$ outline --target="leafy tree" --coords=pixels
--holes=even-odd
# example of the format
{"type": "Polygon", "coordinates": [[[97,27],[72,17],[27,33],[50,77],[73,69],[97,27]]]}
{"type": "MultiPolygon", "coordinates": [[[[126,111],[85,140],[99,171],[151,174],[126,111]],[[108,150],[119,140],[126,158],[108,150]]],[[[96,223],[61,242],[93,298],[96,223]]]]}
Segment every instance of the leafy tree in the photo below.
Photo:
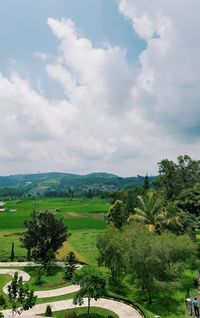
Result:
{"type": "Polygon", "coordinates": [[[187,155],[177,157],[177,163],[174,162],[167,159],[162,160],[158,163],[160,176],[158,178],[155,183],[159,187],[163,189],[166,196],[169,199],[177,197],[181,190],[190,188],[196,184],[200,179],[200,161],[194,160],[187,155]]]}
{"type": "Polygon", "coordinates": [[[169,230],[175,234],[180,235],[186,233],[187,233],[192,237],[190,238],[194,238],[194,230],[196,225],[196,221],[194,216],[192,216],[187,212],[184,211],[177,206],[176,202],[168,202],[168,203],[165,210],[165,218],[162,223],[162,225],[163,229],[168,230],[169,230]]]}
{"type": "Polygon", "coordinates": [[[108,216],[108,222],[110,223],[112,222],[115,226],[115,227],[119,229],[125,224],[127,219],[126,216],[125,211],[123,206],[123,202],[119,200],[117,200],[109,209],[107,216],[108,216]]]}
{"type": "Polygon", "coordinates": [[[183,210],[190,213],[191,214],[198,217],[200,216],[200,185],[199,183],[195,185],[192,188],[183,190],[179,195],[176,201],[177,206],[183,210]]]}
{"type": "Polygon", "coordinates": [[[96,300],[105,295],[106,291],[106,280],[104,276],[101,271],[97,268],[93,266],[88,265],[75,272],[73,280],[74,283],[80,285],[80,289],[75,295],[73,300],[74,304],[77,304],[82,305],[83,303],[83,298],[87,296],[88,302],[88,314],[89,316],[90,308],[90,304],[92,297],[96,300]]]}
{"type": "Polygon", "coordinates": [[[137,207],[138,203],[138,196],[140,195],[144,195],[144,189],[142,188],[136,188],[134,189],[128,190],[126,193],[126,195],[123,200],[124,206],[126,217],[128,220],[128,216],[132,214],[133,213],[135,208],[137,207]]]}
{"type": "Polygon", "coordinates": [[[158,236],[157,236],[140,226],[135,227],[127,227],[124,232],[124,240],[126,237],[127,246],[125,251],[127,254],[129,272],[139,281],[144,291],[147,292],[149,304],[152,304],[152,298],[155,292],[160,290],[171,293],[176,285],[179,278],[184,269],[192,262],[196,254],[196,246],[187,235],[180,236],[178,237],[171,233],[164,233],[158,236]]]}
{"type": "Polygon", "coordinates": [[[42,285],[42,277],[44,274],[44,269],[40,266],[41,267],[37,267],[35,270],[35,276],[36,276],[35,280],[35,284],[38,285],[42,285]]]}
{"type": "Polygon", "coordinates": [[[67,227],[64,225],[62,220],[57,220],[54,215],[50,212],[47,211],[43,213],[39,213],[33,212],[32,217],[30,221],[25,221],[26,232],[24,232],[22,239],[21,237],[22,247],[32,250],[32,256],[35,260],[40,261],[47,264],[52,258],[55,258],[55,253],[69,237],[69,233],[67,227]]]}
{"type": "Polygon", "coordinates": [[[143,186],[145,190],[149,190],[149,179],[147,173],[144,179],[144,185],[143,186]]]}
{"type": "Polygon", "coordinates": [[[11,258],[10,256],[12,263],[14,260],[14,256],[15,258],[14,253],[14,242],[12,242],[11,254],[11,258]]]}
{"type": "Polygon", "coordinates": [[[66,280],[70,280],[73,276],[74,273],[76,269],[76,265],[77,261],[74,253],[73,252],[69,252],[64,261],[64,267],[65,265],[64,271],[65,269],[64,278],[66,280]]]}
{"type": "Polygon", "coordinates": [[[164,192],[167,198],[170,199],[177,195],[180,192],[181,188],[180,181],[178,177],[177,170],[177,166],[172,160],[164,159],[158,163],[159,168],[159,172],[160,176],[156,179],[155,184],[155,185],[164,190],[164,192]]]}
{"type": "Polygon", "coordinates": [[[28,310],[34,306],[36,302],[37,296],[35,296],[33,291],[29,290],[29,288],[28,287],[23,285],[23,281],[21,275],[19,278],[18,272],[16,272],[11,282],[8,286],[8,297],[12,307],[12,316],[19,315],[24,311],[28,310]]]}
{"type": "Polygon", "coordinates": [[[121,231],[120,231],[113,226],[110,226],[104,233],[97,238],[97,246],[99,254],[98,261],[99,265],[107,267],[111,272],[112,284],[116,287],[114,288],[118,291],[120,287],[126,271],[126,260],[124,250],[125,250],[125,246],[124,241],[121,237],[121,231]]]}

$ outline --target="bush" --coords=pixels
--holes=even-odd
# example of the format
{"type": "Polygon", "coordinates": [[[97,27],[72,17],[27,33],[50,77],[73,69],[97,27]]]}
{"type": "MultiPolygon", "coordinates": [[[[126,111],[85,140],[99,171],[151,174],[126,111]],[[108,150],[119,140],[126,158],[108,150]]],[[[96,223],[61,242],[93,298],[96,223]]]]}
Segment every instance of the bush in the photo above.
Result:
{"type": "Polygon", "coordinates": [[[44,269],[41,267],[37,267],[35,270],[35,277],[36,275],[35,280],[35,284],[38,285],[42,285],[43,281],[42,282],[42,277],[44,274],[44,269]]]}
{"type": "Polygon", "coordinates": [[[2,295],[0,295],[0,306],[3,306],[5,309],[6,305],[6,300],[4,296],[2,295]]]}
{"type": "Polygon", "coordinates": [[[52,313],[51,306],[49,305],[47,305],[45,315],[47,317],[52,317],[52,313]]]}
{"type": "Polygon", "coordinates": [[[66,311],[63,318],[76,318],[77,316],[75,311],[71,310],[67,311],[66,311]]]}

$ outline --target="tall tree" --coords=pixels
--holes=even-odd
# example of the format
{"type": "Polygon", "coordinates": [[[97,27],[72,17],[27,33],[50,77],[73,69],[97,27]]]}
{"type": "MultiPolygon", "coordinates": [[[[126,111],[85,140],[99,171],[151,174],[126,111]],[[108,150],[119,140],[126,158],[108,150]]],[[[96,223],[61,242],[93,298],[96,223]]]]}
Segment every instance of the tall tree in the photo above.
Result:
{"type": "Polygon", "coordinates": [[[121,231],[120,231],[116,228],[114,226],[110,226],[106,231],[97,238],[97,246],[99,254],[98,258],[98,262],[100,266],[104,266],[108,268],[111,272],[111,276],[113,285],[114,285],[117,291],[120,287],[126,271],[126,260],[124,251],[125,249],[124,241],[121,237],[121,231]]]}
{"type": "Polygon", "coordinates": [[[67,280],[71,279],[72,278],[75,271],[77,267],[76,265],[77,261],[77,260],[74,253],[73,252],[69,252],[66,257],[64,261],[64,279],[67,280]]]}
{"type": "Polygon", "coordinates": [[[24,232],[22,238],[21,237],[22,246],[28,249],[31,249],[33,258],[38,261],[42,261],[44,264],[50,262],[52,258],[54,258],[56,252],[69,237],[69,233],[67,228],[64,224],[62,220],[57,220],[54,215],[50,212],[47,211],[43,213],[39,213],[33,212],[32,216],[30,221],[25,221],[26,232],[24,232]]]}
{"type": "Polygon", "coordinates": [[[145,190],[149,190],[149,179],[147,173],[144,179],[144,185],[143,186],[145,190]]]}
{"type": "Polygon", "coordinates": [[[36,302],[37,296],[34,295],[34,291],[30,291],[28,287],[23,285],[23,281],[21,276],[18,275],[18,272],[16,272],[11,282],[8,286],[8,297],[12,307],[12,316],[21,315],[22,312],[28,310],[34,306],[36,302]]]}
{"type": "Polygon", "coordinates": [[[176,201],[177,206],[183,210],[197,217],[199,217],[200,215],[200,184],[196,184],[191,188],[183,190],[179,195],[176,201]]]}
{"type": "Polygon", "coordinates": [[[90,305],[91,299],[93,299],[98,300],[100,297],[105,296],[106,292],[106,280],[104,276],[101,271],[97,268],[93,266],[87,266],[83,267],[75,273],[73,280],[74,283],[80,285],[80,290],[75,294],[73,302],[76,304],[82,305],[83,303],[83,298],[87,296],[88,302],[88,316],[90,312],[90,305]]]}
{"type": "Polygon", "coordinates": [[[167,159],[162,160],[158,163],[159,167],[159,172],[160,176],[158,178],[155,183],[159,187],[163,189],[165,194],[168,199],[172,199],[178,196],[179,193],[184,189],[190,188],[200,181],[200,161],[194,159],[187,155],[177,157],[177,163],[174,162],[167,159]]]}
{"type": "Polygon", "coordinates": [[[11,260],[13,263],[15,255],[14,254],[14,242],[12,242],[11,255],[11,260]]]}
{"type": "Polygon", "coordinates": [[[115,200],[117,201],[110,207],[107,215],[108,217],[108,222],[110,223],[112,222],[115,226],[115,227],[120,229],[126,222],[127,218],[126,217],[125,208],[124,210],[123,202],[119,200],[115,200]]]}

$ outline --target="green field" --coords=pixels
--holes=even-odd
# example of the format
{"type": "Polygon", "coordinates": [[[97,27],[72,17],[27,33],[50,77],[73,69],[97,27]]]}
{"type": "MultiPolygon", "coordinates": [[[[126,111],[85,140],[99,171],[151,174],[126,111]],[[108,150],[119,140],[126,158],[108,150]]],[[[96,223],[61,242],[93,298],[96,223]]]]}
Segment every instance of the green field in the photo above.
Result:
{"type": "Polygon", "coordinates": [[[59,252],[58,259],[63,259],[68,251],[73,250],[80,261],[95,263],[97,254],[96,249],[96,236],[106,227],[106,223],[104,221],[104,215],[107,211],[109,206],[109,202],[102,199],[73,199],[52,198],[48,199],[40,199],[36,200],[30,199],[11,201],[6,201],[6,212],[0,212],[0,261],[8,261],[10,256],[11,246],[13,241],[15,244],[15,260],[25,260],[26,254],[26,250],[20,247],[20,238],[24,228],[24,221],[29,219],[33,210],[40,211],[50,210],[68,226],[71,235],[68,241],[59,252]],[[11,212],[10,210],[16,210],[15,212],[11,212]]]}

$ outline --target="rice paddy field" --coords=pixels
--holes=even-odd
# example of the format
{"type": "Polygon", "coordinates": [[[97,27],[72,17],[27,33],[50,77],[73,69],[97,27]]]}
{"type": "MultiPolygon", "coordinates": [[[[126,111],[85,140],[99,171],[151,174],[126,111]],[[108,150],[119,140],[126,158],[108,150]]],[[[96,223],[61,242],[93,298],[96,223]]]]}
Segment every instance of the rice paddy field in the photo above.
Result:
{"type": "Polygon", "coordinates": [[[69,251],[74,251],[78,260],[95,264],[97,255],[96,246],[96,237],[101,231],[105,229],[106,225],[104,220],[104,216],[109,207],[109,203],[107,200],[99,199],[76,199],[54,198],[50,198],[46,199],[31,199],[7,201],[5,205],[6,211],[4,212],[0,212],[0,261],[9,261],[11,250],[12,241],[15,245],[15,260],[24,260],[26,256],[26,250],[20,247],[20,237],[24,230],[24,221],[30,219],[32,211],[44,211],[48,210],[55,214],[57,218],[61,218],[68,227],[71,235],[68,241],[62,247],[57,256],[59,260],[62,260],[69,251]]]}

